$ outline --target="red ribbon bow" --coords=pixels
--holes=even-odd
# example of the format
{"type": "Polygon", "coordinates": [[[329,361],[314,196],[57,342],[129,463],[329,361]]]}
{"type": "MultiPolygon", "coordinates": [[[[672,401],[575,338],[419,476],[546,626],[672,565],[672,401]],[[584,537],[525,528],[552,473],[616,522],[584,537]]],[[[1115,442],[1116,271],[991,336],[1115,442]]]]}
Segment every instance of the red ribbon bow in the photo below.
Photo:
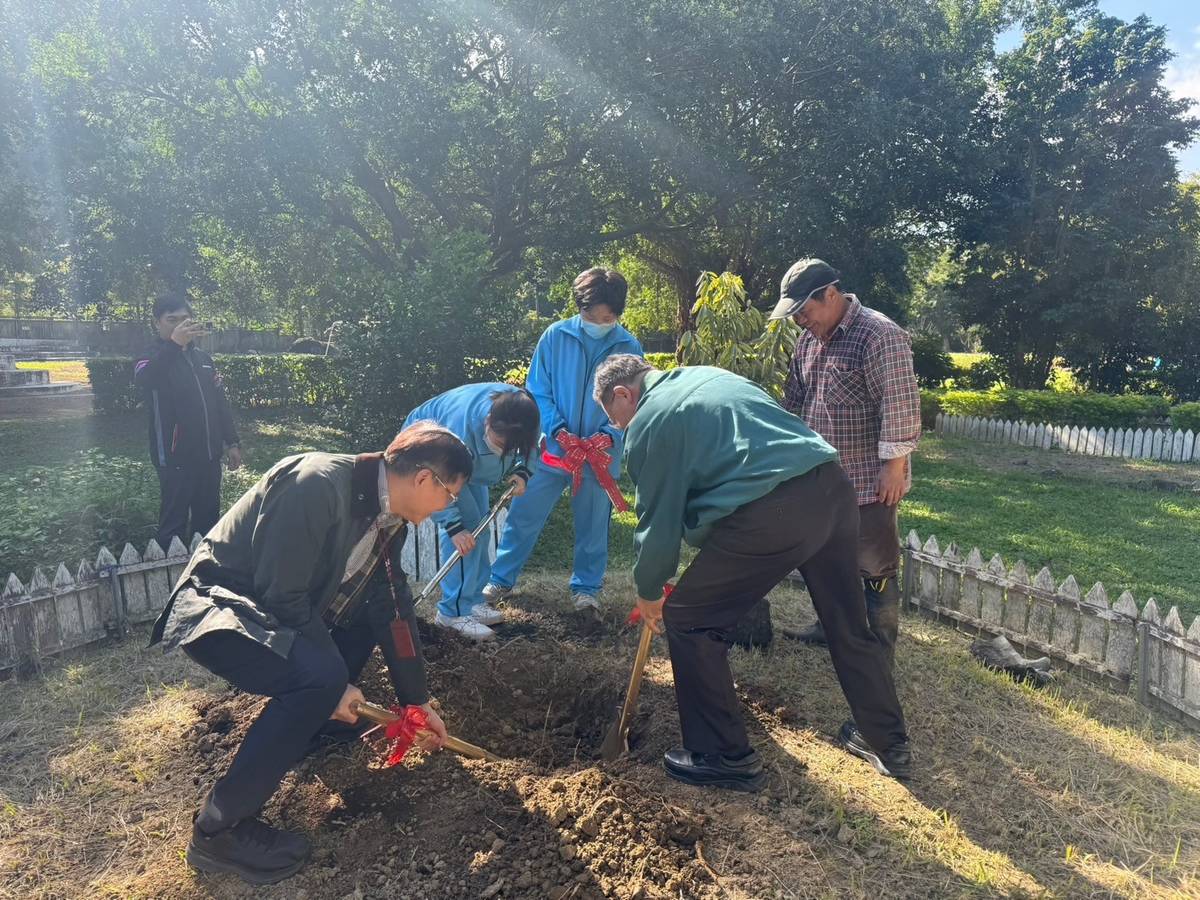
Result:
{"type": "Polygon", "coordinates": [[[390,767],[400,763],[411,747],[419,731],[428,729],[428,718],[425,710],[419,706],[409,706],[402,708],[398,706],[392,706],[390,711],[402,717],[385,728],[385,738],[394,742],[385,766],[390,767]]]}
{"type": "Polygon", "coordinates": [[[577,493],[581,487],[584,463],[590,465],[598,481],[609,497],[614,507],[620,511],[627,511],[629,507],[609,470],[613,458],[605,451],[612,447],[613,442],[610,436],[599,432],[585,440],[564,430],[558,433],[556,439],[564,451],[562,458],[543,450],[542,459],[546,465],[565,470],[572,475],[573,493],[577,493]]]}

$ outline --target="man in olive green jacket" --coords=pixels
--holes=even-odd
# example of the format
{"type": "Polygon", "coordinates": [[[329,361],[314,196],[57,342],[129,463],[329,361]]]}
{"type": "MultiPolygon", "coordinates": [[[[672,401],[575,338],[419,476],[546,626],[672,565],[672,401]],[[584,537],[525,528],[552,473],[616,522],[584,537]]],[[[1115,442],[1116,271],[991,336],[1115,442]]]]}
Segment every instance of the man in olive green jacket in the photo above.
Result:
{"type": "Polygon", "coordinates": [[[661,373],[636,356],[620,355],[605,360],[596,373],[594,394],[615,426],[625,430],[625,462],[637,489],[634,578],[644,619],[654,630],[667,633],[684,745],[665,754],[666,774],[688,783],[754,791],[766,781],[761,761],[749,744],[727,659],[732,633],[740,617],[797,567],[802,573],[827,634],[835,671],[855,719],[842,727],[841,745],[886,775],[908,777],[910,754],[904,719],[882,646],[869,628],[857,560],[858,519],[854,491],[831,446],[749,380],[715,367],[685,367],[661,373]],[[662,589],[679,564],[681,539],[700,549],[664,606],[662,589]]]}
{"type": "Polygon", "coordinates": [[[272,698],[250,727],[226,774],[216,782],[196,818],[186,858],[195,867],[206,872],[231,872],[254,884],[274,883],[297,872],[312,848],[304,836],[269,827],[256,817],[289,768],[302,758],[316,736],[332,720],[353,725],[358,718],[352,707],[363,696],[354,683],[376,645],[381,647],[399,704],[424,706],[435,735],[430,746],[440,746],[446,730],[429,702],[412,598],[399,562],[407,527],[452,503],[473,470],[470,452],[459,438],[432,423],[421,422],[404,429],[383,453],[348,455],[309,453],[283,459],[246,492],[208,533],[189,562],[154,627],[151,642],[182,648],[192,659],[240,689],[272,698]]]}

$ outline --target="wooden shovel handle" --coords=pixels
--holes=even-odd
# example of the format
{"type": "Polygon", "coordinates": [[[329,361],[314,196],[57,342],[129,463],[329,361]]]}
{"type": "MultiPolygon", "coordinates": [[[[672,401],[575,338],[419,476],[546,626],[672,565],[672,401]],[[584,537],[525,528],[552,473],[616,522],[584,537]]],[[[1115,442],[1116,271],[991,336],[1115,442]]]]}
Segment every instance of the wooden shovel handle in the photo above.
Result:
{"type": "MultiPolygon", "coordinates": [[[[352,711],[377,724],[386,726],[398,721],[401,717],[387,709],[367,701],[356,701],[352,707],[352,711]]],[[[449,735],[444,743],[444,747],[468,758],[492,761],[498,761],[500,758],[478,746],[449,735]]]]}

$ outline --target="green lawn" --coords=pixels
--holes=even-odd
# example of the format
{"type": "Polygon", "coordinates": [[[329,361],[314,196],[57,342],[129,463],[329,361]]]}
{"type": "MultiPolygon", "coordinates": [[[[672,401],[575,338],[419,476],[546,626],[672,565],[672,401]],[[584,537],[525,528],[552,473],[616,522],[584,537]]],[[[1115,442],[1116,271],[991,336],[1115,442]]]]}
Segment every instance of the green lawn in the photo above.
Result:
{"type": "Polygon", "coordinates": [[[18,361],[15,366],[18,370],[29,369],[49,370],[51,382],[71,382],[85,384],[90,384],[90,377],[84,361],[80,359],[75,360],[35,361],[18,361]]]}
{"type": "MultiPolygon", "coordinates": [[[[1200,613],[1200,597],[1192,589],[1190,561],[1200,535],[1200,496],[1189,488],[1200,480],[1198,467],[1091,459],[1064,454],[976,444],[926,435],[918,453],[914,490],[901,509],[902,530],[916,529],[923,540],[934,533],[943,547],[952,540],[966,551],[977,545],[986,559],[998,551],[1009,564],[1022,557],[1032,570],[1048,564],[1058,580],[1073,573],[1085,590],[1100,579],[1114,600],[1123,589],[1131,590],[1141,606],[1152,595],[1163,605],[1177,604],[1190,615],[1200,613]]],[[[73,566],[103,543],[118,551],[127,539],[141,549],[153,534],[157,511],[157,481],[147,457],[144,419],[137,413],[4,424],[5,454],[0,483],[0,577],[14,570],[24,581],[35,564],[52,565],[63,559],[73,566]]],[[[290,453],[314,449],[349,450],[339,432],[290,418],[274,416],[241,419],[246,466],[226,479],[222,498],[226,506],[276,460],[290,453]]],[[[560,572],[570,561],[573,535],[569,503],[559,502],[530,561],[530,569],[560,572]]],[[[627,569],[631,562],[632,512],[616,516],[611,539],[613,569],[627,569]]],[[[631,500],[631,485],[622,485],[631,500]]]]}
{"type": "MultiPolygon", "coordinates": [[[[49,577],[60,560],[73,571],[81,558],[93,559],[102,544],[119,553],[126,540],[142,551],[156,529],[159,485],[149,458],[146,419],[141,412],[32,421],[5,421],[1,426],[5,449],[0,477],[0,579],[14,570],[24,582],[36,564],[46,566],[49,577]]],[[[343,437],[335,430],[280,416],[241,417],[239,424],[245,457],[243,469],[225,476],[221,500],[225,508],[277,460],[289,454],[309,450],[344,450],[343,437]]]]}
{"type": "Polygon", "coordinates": [[[1022,557],[1033,571],[1046,564],[1059,581],[1073,573],[1085,592],[1096,581],[1103,581],[1113,601],[1124,590],[1131,590],[1140,607],[1151,597],[1200,615],[1200,593],[1194,590],[1191,567],[1200,532],[1200,495],[1190,490],[1200,477],[1198,467],[1086,458],[1055,452],[974,444],[965,440],[924,436],[916,463],[914,488],[901,509],[902,532],[915,528],[923,541],[934,533],[943,549],[952,540],[961,546],[963,556],[975,545],[986,559],[998,552],[1009,565],[1022,557]]]}

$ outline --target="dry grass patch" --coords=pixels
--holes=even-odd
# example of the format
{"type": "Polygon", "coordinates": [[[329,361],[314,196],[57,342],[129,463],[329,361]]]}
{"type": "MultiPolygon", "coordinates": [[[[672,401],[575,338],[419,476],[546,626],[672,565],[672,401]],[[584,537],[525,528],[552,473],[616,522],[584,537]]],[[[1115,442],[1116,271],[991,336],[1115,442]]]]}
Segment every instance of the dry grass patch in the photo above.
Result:
{"type": "MultiPolygon", "coordinates": [[[[966,655],[967,637],[919,618],[904,618],[898,660],[900,688],[918,758],[917,776],[908,786],[880,777],[832,743],[846,710],[825,651],[781,640],[767,652],[734,652],[733,660],[752,735],[772,774],[767,790],[756,796],[691,788],[664,778],[659,758],[679,738],[670,669],[662,640],[656,641],[628,759],[607,767],[594,762],[616,687],[627,677],[636,635],[619,627],[634,597],[627,581],[609,588],[600,622],[570,613],[564,576],[537,576],[509,604],[509,623],[496,646],[480,651],[448,638],[430,646],[431,675],[452,730],[505,756],[504,763],[464,763],[446,754],[383,772],[367,767],[374,755],[365,747],[303,763],[267,813],[312,835],[318,848],[313,864],[296,878],[254,896],[287,897],[474,897],[498,882],[497,897],[573,897],[715,898],[1032,896],[1162,898],[1200,895],[1200,740],[1102,688],[1065,676],[1050,691],[1038,691],[981,669],[966,655]],[[569,825],[595,816],[599,837],[569,825]]],[[[228,897],[252,893],[232,879],[197,878],[181,861],[195,803],[224,765],[257,704],[229,694],[185,658],[143,650],[137,637],[29,681],[5,684],[0,740],[0,895],[8,897],[228,897]]],[[[776,625],[810,616],[803,593],[788,588],[775,593],[776,625]]],[[[370,696],[384,700],[385,682],[373,671],[363,683],[370,696]]]]}

